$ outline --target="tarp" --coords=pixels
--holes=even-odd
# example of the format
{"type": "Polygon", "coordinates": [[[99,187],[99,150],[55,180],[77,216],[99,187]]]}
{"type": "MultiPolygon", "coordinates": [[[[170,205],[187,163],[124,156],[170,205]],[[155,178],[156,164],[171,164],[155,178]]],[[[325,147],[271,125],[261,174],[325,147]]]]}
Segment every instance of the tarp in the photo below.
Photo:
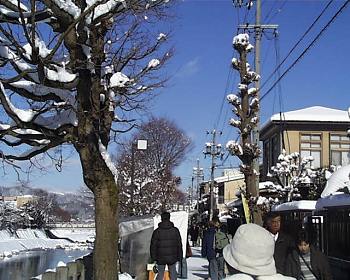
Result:
{"type": "MultiPolygon", "coordinates": [[[[173,225],[179,229],[182,241],[183,251],[183,257],[185,257],[186,251],[187,234],[188,228],[188,213],[184,211],[179,211],[177,212],[171,212],[170,215],[170,221],[174,223],[175,224],[173,225]]],[[[154,218],[154,229],[156,229],[161,221],[161,219],[160,215],[156,215],[154,218]]]]}

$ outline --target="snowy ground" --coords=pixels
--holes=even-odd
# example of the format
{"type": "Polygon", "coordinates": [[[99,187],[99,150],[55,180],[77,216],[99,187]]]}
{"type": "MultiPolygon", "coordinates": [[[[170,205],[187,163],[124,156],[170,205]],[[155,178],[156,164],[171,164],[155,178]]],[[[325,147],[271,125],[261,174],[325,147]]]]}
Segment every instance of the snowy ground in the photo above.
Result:
{"type": "Polygon", "coordinates": [[[57,229],[52,229],[51,232],[56,236],[60,238],[68,238],[76,242],[93,242],[95,238],[95,229],[77,228],[55,228],[57,229]]]}
{"type": "Polygon", "coordinates": [[[186,278],[190,280],[201,279],[206,279],[209,277],[208,274],[208,262],[206,258],[202,258],[201,255],[201,248],[199,247],[191,247],[192,251],[192,257],[188,258],[187,260],[188,278],[186,278]]]}

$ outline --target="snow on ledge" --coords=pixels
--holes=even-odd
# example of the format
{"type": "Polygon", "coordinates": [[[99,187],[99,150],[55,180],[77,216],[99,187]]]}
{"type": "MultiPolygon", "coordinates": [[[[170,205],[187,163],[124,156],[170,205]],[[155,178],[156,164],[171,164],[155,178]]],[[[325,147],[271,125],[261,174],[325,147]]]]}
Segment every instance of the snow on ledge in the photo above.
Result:
{"type": "Polygon", "coordinates": [[[299,201],[294,201],[285,203],[278,205],[273,206],[272,211],[286,211],[301,210],[312,211],[316,209],[316,202],[318,201],[310,200],[301,200],[299,201]]]}
{"type": "Polygon", "coordinates": [[[340,193],[336,194],[325,197],[318,199],[317,203],[316,204],[316,210],[324,210],[329,207],[335,207],[350,206],[350,194],[349,194],[340,193]]]}

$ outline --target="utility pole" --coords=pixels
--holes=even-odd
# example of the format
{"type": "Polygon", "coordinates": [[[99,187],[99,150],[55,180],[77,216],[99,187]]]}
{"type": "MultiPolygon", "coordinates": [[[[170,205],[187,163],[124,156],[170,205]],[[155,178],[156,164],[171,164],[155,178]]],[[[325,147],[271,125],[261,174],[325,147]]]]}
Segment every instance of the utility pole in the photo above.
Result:
{"type": "MultiPolygon", "coordinates": [[[[239,30],[252,30],[255,34],[255,71],[259,76],[261,71],[260,66],[260,56],[261,38],[263,30],[272,30],[276,32],[278,25],[274,25],[270,24],[267,25],[261,24],[261,0],[256,0],[256,23],[254,24],[239,25],[239,30]]],[[[257,197],[259,194],[259,158],[255,158],[253,162],[253,166],[255,173],[254,179],[255,181],[255,190],[251,190],[251,195],[257,197]]],[[[252,134],[252,143],[259,146],[259,131],[260,119],[258,118],[256,125],[253,129],[252,134]]],[[[256,96],[259,100],[260,92],[260,79],[255,80],[255,87],[257,90],[257,94],[256,96]]]]}
{"type": "Polygon", "coordinates": [[[200,188],[200,180],[204,180],[204,177],[203,168],[200,168],[199,163],[199,159],[197,159],[197,166],[193,168],[192,185],[193,183],[194,178],[196,178],[196,191],[197,207],[197,211],[199,214],[199,204],[200,196],[199,192],[200,188]]]}
{"type": "MultiPolygon", "coordinates": [[[[203,153],[206,155],[204,156],[208,155],[211,156],[211,171],[210,192],[210,205],[209,214],[210,220],[212,220],[214,211],[215,208],[216,210],[216,195],[214,198],[214,187],[215,189],[214,173],[216,165],[215,163],[215,159],[222,156],[221,148],[222,148],[221,144],[217,144],[216,141],[216,137],[217,133],[215,129],[210,132],[207,132],[207,134],[212,134],[212,142],[208,143],[206,143],[206,149],[203,153]]],[[[219,132],[220,136],[223,132],[219,132]]]]}

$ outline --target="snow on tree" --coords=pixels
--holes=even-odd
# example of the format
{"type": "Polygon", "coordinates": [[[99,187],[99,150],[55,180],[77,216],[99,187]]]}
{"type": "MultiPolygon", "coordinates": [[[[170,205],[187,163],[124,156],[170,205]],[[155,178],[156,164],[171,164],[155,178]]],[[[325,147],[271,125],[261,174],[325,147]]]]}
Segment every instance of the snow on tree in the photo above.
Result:
{"type": "Polygon", "coordinates": [[[120,207],[121,214],[126,215],[142,215],[156,212],[162,209],[168,209],[175,203],[184,198],[179,189],[181,178],[175,176],[173,172],[176,167],[185,159],[185,156],[192,146],[191,141],[175,123],[164,118],[152,118],[140,126],[139,130],[135,133],[130,141],[124,145],[124,149],[117,161],[121,188],[120,207]],[[137,149],[136,144],[138,140],[147,140],[147,149],[137,149]]]}
{"type": "Polygon", "coordinates": [[[39,155],[48,155],[59,169],[62,163],[64,148],[69,147],[79,155],[82,168],[84,181],[94,194],[96,205],[96,239],[94,253],[94,279],[118,279],[117,261],[118,219],[117,215],[118,197],[117,175],[108,157],[108,144],[117,138],[119,134],[133,126],[129,112],[142,108],[143,102],[151,99],[149,93],[163,85],[166,78],[159,74],[159,70],[171,56],[171,51],[164,47],[168,37],[158,31],[159,21],[166,19],[170,6],[167,0],[141,0],[137,1],[117,0],[68,1],[54,0],[33,1],[23,0],[4,0],[1,5],[0,36],[0,67],[2,68],[0,80],[0,137],[1,141],[0,154],[4,162],[19,169],[18,161],[30,161],[30,167],[37,166],[39,155]]]}
{"type": "MultiPolygon", "coordinates": [[[[227,97],[228,102],[232,105],[232,112],[234,113],[234,117],[230,119],[229,124],[233,126],[239,130],[240,140],[231,140],[227,142],[226,147],[230,154],[239,158],[242,162],[240,168],[245,177],[246,189],[245,194],[248,199],[253,199],[258,197],[258,191],[255,186],[256,176],[253,166],[253,160],[259,157],[260,151],[259,146],[253,143],[251,132],[256,125],[258,120],[259,104],[259,100],[257,96],[258,89],[254,88],[252,84],[261,78],[258,74],[250,69],[250,65],[247,62],[247,55],[254,48],[249,42],[249,34],[239,34],[233,38],[233,47],[239,53],[239,58],[232,58],[232,67],[239,72],[240,77],[240,81],[238,85],[238,92],[230,94],[227,97]]],[[[253,217],[257,222],[261,220],[255,204],[250,204],[253,212],[253,217]]]]}
{"type": "Polygon", "coordinates": [[[268,176],[276,179],[280,187],[277,191],[279,192],[279,202],[288,202],[296,200],[312,198],[317,199],[320,193],[320,187],[323,187],[325,183],[325,178],[322,183],[320,180],[325,177],[326,170],[321,169],[317,170],[312,167],[313,156],[309,156],[302,158],[299,153],[295,152],[287,155],[285,150],[283,150],[282,154],[279,155],[277,164],[271,167],[271,171],[268,176]]]}

